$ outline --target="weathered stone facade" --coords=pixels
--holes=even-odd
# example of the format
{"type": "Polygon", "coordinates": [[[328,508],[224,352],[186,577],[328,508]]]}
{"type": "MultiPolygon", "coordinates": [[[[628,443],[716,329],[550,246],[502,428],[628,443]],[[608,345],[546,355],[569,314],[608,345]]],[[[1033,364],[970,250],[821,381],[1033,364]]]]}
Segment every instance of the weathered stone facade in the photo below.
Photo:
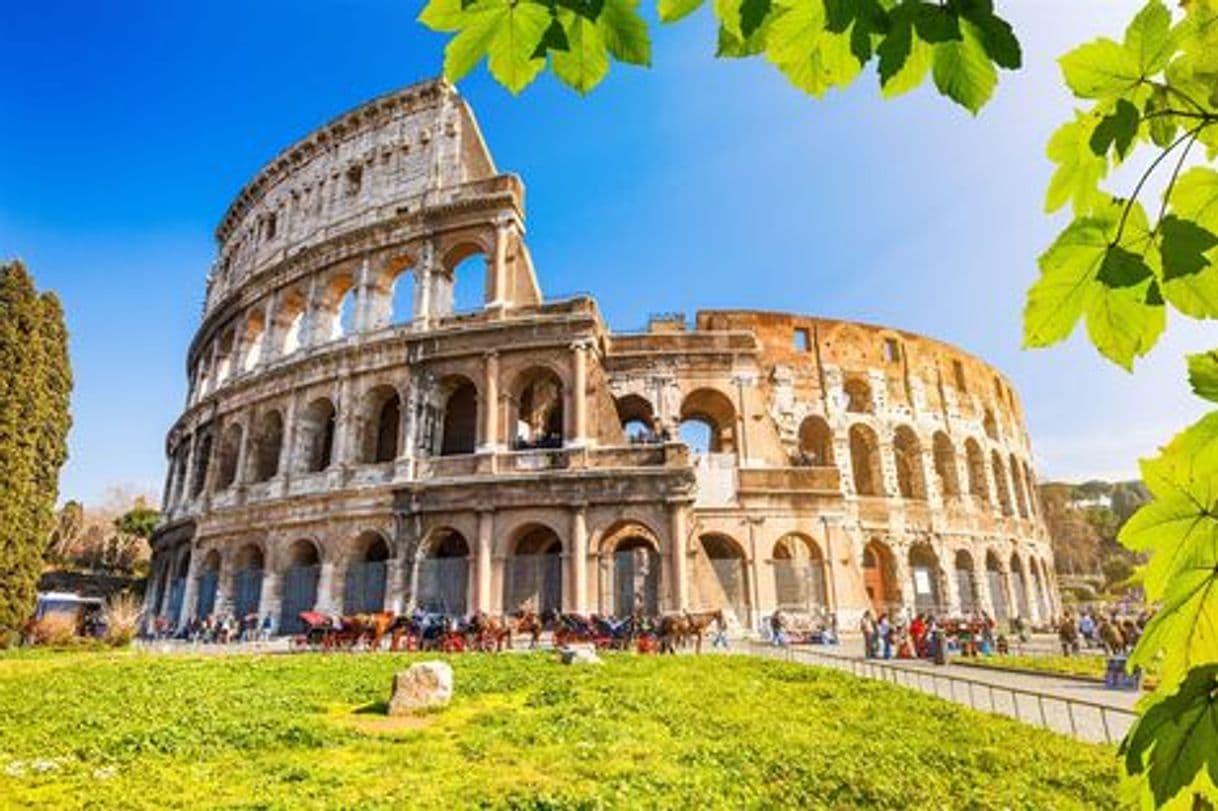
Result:
{"type": "Polygon", "coordinates": [[[445,82],[429,82],[366,103],[286,150],[241,191],[218,228],[219,257],[209,277],[205,312],[187,360],[191,383],[186,409],[167,437],[169,467],[147,608],[175,620],[225,610],[269,616],[285,631],[301,609],[339,612],[424,605],[453,612],[555,607],[580,612],[725,608],[743,625],[755,625],[776,607],[829,612],[850,623],[867,607],[902,605],[942,611],[984,610],[1045,620],[1058,609],[1049,543],[1040,513],[1022,409],[1008,382],[989,365],[941,342],[893,329],[793,315],[739,311],[701,311],[691,329],[682,318],[654,318],[644,334],[611,333],[591,298],[544,299],[524,240],[523,185],[517,176],[498,173],[468,107],[445,82]],[[475,254],[485,258],[484,306],[474,312],[453,312],[454,270],[475,254]]]}

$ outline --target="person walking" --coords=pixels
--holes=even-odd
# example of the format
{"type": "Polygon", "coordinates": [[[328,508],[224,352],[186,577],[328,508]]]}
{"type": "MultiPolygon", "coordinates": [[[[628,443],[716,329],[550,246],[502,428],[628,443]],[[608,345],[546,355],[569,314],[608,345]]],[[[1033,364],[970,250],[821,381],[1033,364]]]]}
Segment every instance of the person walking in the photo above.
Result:
{"type": "Polygon", "coordinates": [[[877,628],[877,633],[882,651],[882,657],[886,660],[892,659],[893,649],[893,626],[887,613],[881,615],[877,628]]]}
{"type": "Polygon", "coordinates": [[[876,624],[870,609],[867,609],[864,613],[860,621],[860,630],[863,636],[864,644],[864,654],[865,658],[874,658],[876,651],[876,624]]]}

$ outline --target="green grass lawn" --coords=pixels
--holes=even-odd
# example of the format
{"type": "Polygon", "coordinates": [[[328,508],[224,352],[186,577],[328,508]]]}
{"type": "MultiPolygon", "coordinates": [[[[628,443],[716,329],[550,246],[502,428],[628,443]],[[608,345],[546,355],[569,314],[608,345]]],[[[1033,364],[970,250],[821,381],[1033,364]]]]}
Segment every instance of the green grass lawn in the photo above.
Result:
{"type": "Polygon", "coordinates": [[[1117,805],[1114,751],[979,713],[890,685],[799,665],[741,657],[608,657],[604,667],[563,668],[547,654],[453,657],[457,697],[448,709],[401,722],[382,715],[393,673],[419,656],[389,655],[175,657],[118,652],[0,657],[0,806],[62,808],[287,807],[738,808],[1109,808],[1117,805]]]}

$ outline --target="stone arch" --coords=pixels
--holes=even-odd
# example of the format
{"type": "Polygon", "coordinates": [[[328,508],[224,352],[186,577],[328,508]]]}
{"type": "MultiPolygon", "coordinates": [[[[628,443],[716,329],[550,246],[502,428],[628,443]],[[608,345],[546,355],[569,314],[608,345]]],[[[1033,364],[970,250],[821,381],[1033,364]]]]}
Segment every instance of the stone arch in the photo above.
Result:
{"type": "Polygon", "coordinates": [[[261,415],[257,425],[256,433],[253,439],[253,481],[258,482],[268,481],[279,473],[284,439],[284,426],[282,414],[277,410],[269,410],[261,415]]]}
{"type": "Polygon", "coordinates": [[[303,612],[313,611],[317,603],[322,560],[321,547],[312,539],[300,538],[290,544],[283,552],[284,569],[282,575],[281,614],[278,627],[281,633],[293,634],[302,632],[305,626],[299,615],[303,612]]]}
{"type": "Polygon", "coordinates": [[[809,415],[801,422],[798,433],[799,441],[799,458],[801,463],[805,463],[809,466],[834,466],[833,439],[833,433],[827,421],[819,415],[809,415]]]}
{"type": "Polygon", "coordinates": [[[656,437],[655,427],[656,423],[654,407],[649,400],[638,394],[631,393],[615,398],[615,408],[626,439],[631,443],[637,443],[653,441],[656,437]]]}
{"type": "Polygon", "coordinates": [[[468,611],[471,546],[463,533],[449,526],[442,526],[429,533],[418,561],[416,603],[422,610],[448,616],[464,616],[468,611]]]}
{"type": "MultiPolygon", "coordinates": [[[[440,388],[443,398],[443,411],[438,451],[441,456],[461,455],[474,453],[477,447],[478,433],[478,390],[474,383],[467,377],[460,375],[451,375],[442,380],[440,388]]],[[[485,407],[494,407],[491,403],[485,407]]]]}
{"type": "Polygon", "coordinates": [[[337,429],[337,411],[332,401],[327,397],[320,397],[313,400],[300,414],[296,454],[298,470],[307,473],[327,471],[335,461],[335,444],[337,429]]]}
{"type": "Polygon", "coordinates": [[[307,313],[307,296],[301,289],[292,289],[283,293],[274,316],[273,326],[278,354],[285,356],[292,354],[303,347],[305,336],[305,321],[307,313]]]}
{"type": "Polygon", "coordinates": [[[730,398],[718,389],[710,388],[699,388],[689,393],[683,400],[680,410],[681,436],[689,445],[692,436],[686,426],[693,424],[705,425],[706,437],[704,450],[691,446],[691,450],[709,453],[734,453],[737,447],[736,428],[736,410],[730,398]]]}
{"type": "Polygon", "coordinates": [[[863,423],[854,423],[849,430],[849,442],[853,480],[856,494],[860,496],[883,496],[885,492],[879,452],[879,441],[874,429],[863,423]]]}
{"type": "Polygon", "coordinates": [[[934,433],[933,442],[934,464],[941,494],[948,497],[960,495],[960,487],[956,453],[953,443],[946,433],[941,430],[934,433]]]}
{"type": "Polygon", "coordinates": [[[897,577],[896,559],[890,547],[878,538],[871,538],[863,548],[862,559],[863,582],[865,591],[873,611],[876,616],[897,608],[901,601],[901,592],[897,577]]]}
{"type": "Polygon", "coordinates": [[[954,561],[957,591],[961,613],[966,616],[976,613],[980,610],[980,603],[976,578],[976,566],[972,554],[967,550],[961,549],[956,552],[954,561]]]}
{"type": "Polygon", "coordinates": [[[1027,490],[1028,504],[1030,515],[1033,517],[1039,516],[1040,512],[1037,487],[1031,467],[1025,460],[1022,464],[1023,472],[1023,477],[1027,490]]]}
{"type": "Polygon", "coordinates": [[[980,445],[975,438],[969,437],[965,442],[965,450],[968,473],[970,495],[987,504],[990,502],[984,458],[980,445]]]}
{"type": "Polygon", "coordinates": [[[388,562],[392,555],[391,545],[379,531],[369,530],[359,534],[352,543],[349,551],[343,586],[343,613],[347,615],[381,612],[384,608],[388,575],[388,562]]]}
{"type": "Polygon", "coordinates": [[[922,446],[915,432],[909,426],[901,425],[895,429],[893,447],[899,492],[902,498],[922,500],[926,499],[926,487],[922,455],[922,446]]]}
{"type": "Polygon", "coordinates": [[[199,430],[196,435],[196,444],[194,466],[191,482],[191,497],[197,497],[202,494],[206,486],[214,448],[212,427],[208,426],[199,430]]]}
{"type": "Polygon", "coordinates": [[[454,314],[484,309],[489,300],[492,270],[490,258],[494,250],[475,239],[467,239],[454,245],[445,252],[437,270],[434,282],[433,304],[435,316],[443,318],[454,314]]]}
{"type": "Polygon", "coordinates": [[[236,333],[234,327],[228,327],[221,334],[216,343],[216,359],[215,384],[217,388],[233,376],[237,353],[236,340],[236,333]]]}
{"type": "Polygon", "coordinates": [[[373,329],[409,324],[413,321],[415,313],[416,288],[416,271],[414,257],[402,256],[385,263],[381,270],[373,279],[368,292],[368,307],[369,327],[373,329]]]}
{"type": "Polygon", "coordinates": [[[983,419],[983,429],[986,436],[992,440],[997,441],[999,437],[998,435],[997,422],[993,411],[987,407],[984,412],[983,419]]]}
{"type": "Polygon", "coordinates": [[[1021,518],[1029,518],[1029,508],[1027,498],[1027,493],[1021,473],[1020,463],[1014,453],[1011,453],[1009,457],[1009,467],[1014,490],[1014,501],[1018,512],[1021,518]]]}
{"type": "Polygon", "coordinates": [[[1009,593],[1006,576],[999,558],[993,549],[989,549],[986,555],[986,570],[987,584],[995,621],[1004,622],[1009,618],[1010,608],[1009,593]]]}
{"type": "Polygon", "coordinates": [[[546,524],[531,522],[518,528],[512,535],[504,585],[504,612],[510,614],[529,609],[539,612],[561,611],[563,596],[563,543],[558,533],[546,524]]]}
{"type": "Polygon", "coordinates": [[[196,595],[196,602],[194,608],[194,616],[200,619],[212,616],[215,612],[222,562],[219,550],[211,549],[204,557],[197,576],[196,595]]]}
{"type": "Polygon", "coordinates": [[[917,541],[910,546],[908,558],[915,611],[919,613],[939,614],[944,612],[943,588],[940,561],[931,544],[926,541],[917,541]]]}
{"type": "Polygon", "coordinates": [[[1013,594],[1013,608],[1018,616],[1026,620],[1030,617],[1030,608],[1028,600],[1027,583],[1023,563],[1018,554],[1013,551],[1009,563],[1009,575],[1011,590],[1013,594]]]}
{"type": "Polygon", "coordinates": [[[524,370],[517,377],[511,390],[514,404],[513,446],[521,449],[562,447],[565,424],[565,390],[562,378],[557,372],[547,366],[535,366],[524,370]]]}
{"type": "Polygon", "coordinates": [[[823,612],[829,605],[826,578],[826,564],[819,545],[811,538],[800,533],[790,533],[778,539],[773,548],[771,561],[774,579],[775,609],[802,612],[823,612]]]}
{"type": "Polygon", "coordinates": [[[265,554],[262,547],[255,543],[247,543],[238,550],[234,558],[233,565],[232,599],[234,616],[239,619],[257,614],[260,608],[265,567],[265,554]]]}
{"type": "Polygon", "coordinates": [[[721,533],[706,533],[699,537],[700,554],[697,559],[700,564],[696,584],[700,606],[711,610],[722,609],[724,613],[734,615],[737,621],[744,625],[751,625],[752,593],[747,556],[742,545],[731,536],[721,533]]]}
{"type": "Polygon", "coordinates": [[[402,399],[396,388],[386,383],[371,388],[364,397],[364,419],[361,455],[361,462],[376,464],[392,462],[401,454],[402,399]]]}
{"type": "Polygon", "coordinates": [[[226,427],[222,433],[218,456],[216,487],[217,492],[227,490],[237,483],[240,459],[244,437],[244,429],[240,423],[234,422],[226,427]]]}
{"type": "Polygon", "coordinates": [[[607,535],[601,542],[602,575],[611,570],[611,576],[605,578],[610,587],[608,593],[602,595],[602,602],[612,616],[627,617],[639,610],[645,616],[657,616],[660,610],[661,571],[662,567],[659,544],[654,532],[644,525],[633,522],[626,522],[607,535]]]}
{"type": "Polygon", "coordinates": [[[337,340],[353,333],[356,327],[355,320],[358,297],[354,273],[349,270],[340,270],[330,275],[321,286],[313,314],[313,328],[316,339],[313,343],[320,343],[337,340]]]}
{"type": "Polygon", "coordinates": [[[266,336],[266,316],[262,307],[256,307],[247,314],[244,324],[242,344],[239,357],[239,368],[241,372],[248,373],[254,370],[262,360],[265,348],[266,336]]]}
{"type": "Polygon", "coordinates": [[[857,376],[851,376],[844,382],[843,389],[846,399],[846,411],[851,413],[870,414],[874,412],[874,403],[870,385],[864,378],[857,376]]]}
{"type": "Polygon", "coordinates": [[[998,451],[991,451],[991,463],[999,505],[1004,515],[1012,515],[1014,511],[1012,504],[1010,491],[1003,461],[998,451]]]}

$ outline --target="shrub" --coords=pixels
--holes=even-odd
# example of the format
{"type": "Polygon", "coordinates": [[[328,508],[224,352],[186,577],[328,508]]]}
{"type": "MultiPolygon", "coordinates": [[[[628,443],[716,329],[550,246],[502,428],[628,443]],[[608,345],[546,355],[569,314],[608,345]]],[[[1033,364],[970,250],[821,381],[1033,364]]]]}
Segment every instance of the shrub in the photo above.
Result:
{"type": "Polygon", "coordinates": [[[124,592],[111,598],[105,610],[106,632],[106,640],[112,647],[124,647],[130,644],[136,634],[142,613],[140,605],[134,595],[128,592],[124,592]]]}
{"type": "Polygon", "coordinates": [[[66,647],[73,644],[77,638],[77,626],[75,616],[59,613],[50,613],[31,623],[27,632],[27,640],[28,644],[39,646],[66,647]]]}

